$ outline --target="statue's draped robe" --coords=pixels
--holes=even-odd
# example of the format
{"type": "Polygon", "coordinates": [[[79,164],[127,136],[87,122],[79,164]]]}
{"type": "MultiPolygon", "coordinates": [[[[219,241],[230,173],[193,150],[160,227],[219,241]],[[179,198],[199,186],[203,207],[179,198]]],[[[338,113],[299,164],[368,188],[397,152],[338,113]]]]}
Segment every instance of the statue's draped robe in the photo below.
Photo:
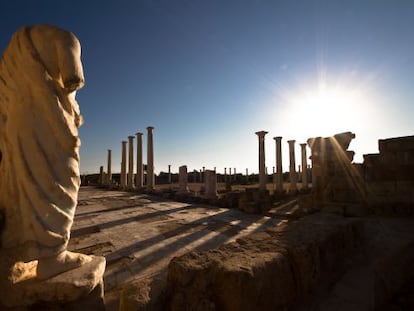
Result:
{"type": "Polygon", "coordinates": [[[30,27],[24,27],[15,33],[0,62],[0,150],[2,155],[0,165],[0,208],[5,212],[6,218],[5,230],[2,234],[2,247],[6,249],[21,248],[25,255],[20,259],[26,261],[54,255],[66,249],[77,203],[77,197],[80,184],[79,171],[79,153],[80,141],[78,135],[78,128],[81,122],[79,107],[75,99],[76,91],[66,89],[62,79],[69,75],[73,68],[83,76],[80,59],[69,59],[73,56],[64,49],[50,42],[52,54],[61,51],[55,72],[64,72],[60,80],[52,77],[40,52],[36,49],[32,39],[30,27]]]}

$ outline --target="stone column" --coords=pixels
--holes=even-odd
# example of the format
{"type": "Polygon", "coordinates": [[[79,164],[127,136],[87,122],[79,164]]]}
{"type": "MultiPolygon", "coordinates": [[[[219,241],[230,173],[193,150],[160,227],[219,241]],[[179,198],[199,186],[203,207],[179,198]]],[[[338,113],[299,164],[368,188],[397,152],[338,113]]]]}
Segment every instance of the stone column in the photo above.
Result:
{"type": "Polygon", "coordinates": [[[282,164],[282,160],[281,143],[282,137],[274,137],[274,139],[276,143],[276,192],[280,194],[283,193],[283,177],[282,164]]]}
{"type": "Polygon", "coordinates": [[[203,165],[202,169],[201,182],[204,182],[205,180],[205,168],[203,165]]]}
{"type": "Polygon", "coordinates": [[[179,193],[188,193],[188,181],[187,166],[185,165],[179,167],[179,193]]]}
{"type": "Polygon", "coordinates": [[[112,179],[111,164],[112,159],[111,155],[111,151],[112,150],[108,149],[107,162],[107,185],[110,186],[111,186],[112,183],[112,179]]]}
{"type": "Polygon", "coordinates": [[[147,183],[146,188],[147,186],[147,190],[153,190],[155,185],[154,172],[154,162],[153,141],[153,131],[154,127],[150,126],[146,128],[148,132],[147,135],[147,183]]]}
{"type": "Polygon", "coordinates": [[[248,168],[246,168],[246,183],[248,183],[249,179],[248,168]]]}
{"type": "Polygon", "coordinates": [[[216,172],[213,170],[206,170],[205,173],[205,197],[209,199],[213,199],[217,198],[217,183],[216,172]]]}
{"type": "Polygon", "coordinates": [[[289,147],[289,151],[290,165],[289,170],[290,182],[289,191],[287,191],[291,194],[295,194],[297,191],[297,178],[296,173],[295,154],[295,140],[290,140],[289,142],[288,140],[289,147]]]}
{"type": "Polygon", "coordinates": [[[198,173],[196,169],[194,169],[193,172],[193,183],[196,183],[197,181],[197,175],[198,173]]]}
{"type": "Polygon", "coordinates": [[[301,148],[302,164],[302,189],[308,189],[308,185],[307,170],[307,155],[306,148],[307,144],[306,143],[302,143],[301,145],[300,143],[301,148]]]}
{"type": "Polygon", "coordinates": [[[103,166],[100,166],[100,169],[98,183],[101,187],[102,186],[104,182],[104,175],[103,166]]]}
{"type": "Polygon", "coordinates": [[[172,181],[171,176],[171,165],[168,165],[168,182],[170,185],[172,181]]]}
{"type": "Polygon", "coordinates": [[[232,168],[229,168],[229,181],[231,184],[232,180],[232,168]]]}
{"type": "Polygon", "coordinates": [[[133,156],[133,142],[134,136],[128,136],[129,144],[128,170],[127,187],[130,189],[134,188],[133,187],[133,174],[134,176],[133,165],[134,161],[133,156]]]}
{"type": "Polygon", "coordinates": [[[126,186],[126,181],[127,183],[126,176],[126,149],[127,141],[122,141],[122,152],[121,165],[121,169],[120,184],[122,189],[124,189],[126,186]]]}
{"type": "Polygon", "coordinates": [[[137,134],[136,132],[137,144],[137,161],[136,176],[135,187],[139,190],[143,188],[143,160],[142,143],[142,139],[143,133],[139,132],[137,134]]]}
{"type": "Polygon", "coordinates": [[[228,180],[227,173],[227,168],[224,168],[224,181],[226,185],[227,183],[227,178],[228,180]]]}
{"type": "Polygon", "coordinates": [[[255,132],[257,136],[258,134],[259,161],[259,190],[261,191],[265,191],[266,189],[267,176],[266,176],[265,155],[265,147],[264,142],[265,136],[268,132],[264,131],[255,132]]]}

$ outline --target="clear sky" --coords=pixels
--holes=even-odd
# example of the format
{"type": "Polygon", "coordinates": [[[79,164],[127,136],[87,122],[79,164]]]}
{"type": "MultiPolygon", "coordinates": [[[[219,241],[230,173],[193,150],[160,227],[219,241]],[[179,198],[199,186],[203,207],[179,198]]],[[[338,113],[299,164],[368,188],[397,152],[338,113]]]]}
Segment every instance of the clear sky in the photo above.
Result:
{"type": "Polygon", "coordinates": [[[4,50],[13,32],[21,26],[43,23],[53,24],[73,32],[81,42],[86,86],[76,94],[85,122],[81,130],[81,172],[86,173],[98,172],[100,164],[106,168],[107,149],[113,149],[113,171],[120,171],[121,141],[139,131],[144,132],[144,146],[146,142],[146,126],[154,126],[155,172],[166,171],[169,163],[175,173],[179,166],[186,164],[189,170],[215,167],[222,173],[225,167],[236,168],[238,172],[258,172],[257,131],[266,130],[266,163],[270,172],[275,160],[274,136],[282,136],[284,170],[288,168],[288,140],[296,139],[296,163],[300,165],[300,149],[298,145],[310,137],[327,136],[349,130],[357,134],[349,149],[356,151],[356,162],[362,162],[362,154],[378,152],[377,139],[414,134],[414,0],[393,0],[259,1],[194,0],[124,1],[66,1],[2,1],[0,15],[0,50],[4,50]]]}

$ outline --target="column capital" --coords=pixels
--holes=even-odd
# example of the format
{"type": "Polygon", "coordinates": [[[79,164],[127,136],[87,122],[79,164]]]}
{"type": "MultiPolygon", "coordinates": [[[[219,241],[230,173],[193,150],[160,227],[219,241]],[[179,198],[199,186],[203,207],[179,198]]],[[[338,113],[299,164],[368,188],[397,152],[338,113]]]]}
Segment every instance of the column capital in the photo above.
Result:
{"type": "Polygon", "coordinates": [[[259,137],[263,137],[269,132],[265,131],[259,131],[254,134],[258,135],[259,137]]]}
{"type": "Polygon", "coordinates": [[[147,129],[149,131],[151,131],[155,128],[152,126],[148,126],[147,129]]]}
{"type": "Polygon", "coordinates": [[[303,148],[307,146],[307,143],[302,143],[299,145],[303,148]]]}
{"type": "Polygon", "coordinates": [[[144,134],[142,132],[138,132],[134,135],[138,136],[142,136],[144,134]]]}
{"type": "Polygon", "coordinates": [[[128,136],[128,139],[131,140],[135,138],[135,136],[128,136]]]}
{"type": "Polygon", "coordinates": [[[281,141],[282,139],[282,137],[280,136],[276,136],[278,137],[273,137],[273,139],[277,141],[281,141]]]}
{"type": "Polygon", "coordinates": [[[287,142],[290,144],[293,144],[297,141],[295,140],[288,140],[287,142]]]}
{"type": "Polygon", "coordinates": [[[122,144],[127,144],[129,142],[125,141],[122,141],[122,144]]]}

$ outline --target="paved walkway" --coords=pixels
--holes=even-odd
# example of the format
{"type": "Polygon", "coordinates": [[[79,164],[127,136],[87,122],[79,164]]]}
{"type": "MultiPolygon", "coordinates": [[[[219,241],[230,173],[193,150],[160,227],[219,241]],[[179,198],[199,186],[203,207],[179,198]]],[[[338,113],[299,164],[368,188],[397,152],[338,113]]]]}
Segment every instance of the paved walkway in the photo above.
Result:
{"type": "Polygon", "coordinates": [[[197,204],[189,204],[163,200],[158,198],[129,192],[107,191],[90,187],[82,187],[79,194],[79,202],[69,244],[69,250],[90,254],[105,256],[107,261],[107,268],[104,276],[107,305],[109,310],[116,310],[118,293],[119,289],[127,282],[165,272],[168,264],[172,258],[194,250],[200,251],[216,247],[251,233],[261,231],[270,226],[275,226],[281,223],[281,219],[260,215],[249,215],[234,209],[220,208],[197,204]]]}

